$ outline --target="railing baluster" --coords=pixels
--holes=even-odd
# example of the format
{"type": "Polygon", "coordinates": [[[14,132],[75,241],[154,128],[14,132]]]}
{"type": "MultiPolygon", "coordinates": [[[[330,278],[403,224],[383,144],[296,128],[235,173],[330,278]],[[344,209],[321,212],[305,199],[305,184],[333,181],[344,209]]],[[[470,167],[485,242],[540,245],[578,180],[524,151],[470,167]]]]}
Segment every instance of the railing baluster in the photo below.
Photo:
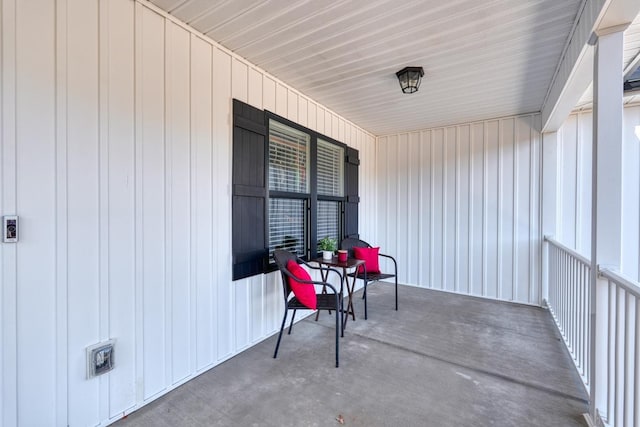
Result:
{"type": "Polygon", "coordinates": [[[624,321],[624,349],[623,386],[623,404],[622,408],[623,426],[625,427],[628,425],[627,418],[627,411],[629,395],[628,382],[628,378],[625,374],[629,372],[629,325],[629,298],[624,292],[625,313],[626,313],[624,321]]]}
{"type": "Polygon", "coordinates": [[[590,340],[588,335],[590,331],[589,322],[589,301],[590,262],[582,256],[550,239],[546,239],[549,243],[549,284],[547,305],[571,355],[585,386],[588,384],[589,366],[589,350],[590,340]]]}
{"type": "Polygon", "coordinates": [[[611,281],[609,281],[607,286],[608,286],[607,292],[608,302],[607,329],[607,361],[605,365],[607,370],[607,406],[605,415],[608,422],[612,422],[613,417],[612,406],[614,397],[612,391],[613,373],[612,371],[614,368],[611,362],[612,361],[611,352],[612,346],[615,346],[615,341],[612,345],[612,336],[615,331],[611,332],[613,328],[611,319],[613,311],[612,294],[611,296],[612,290],[611,281]]]}
{"type": "Polygon", "coordinates": [[[633,359],[633,378],[634,376],[633,385],[633,426],[640,426],[640,361],[640,298],[636,298],[635,324],[636,324],[635,333],[635,356],[633,359]]]}

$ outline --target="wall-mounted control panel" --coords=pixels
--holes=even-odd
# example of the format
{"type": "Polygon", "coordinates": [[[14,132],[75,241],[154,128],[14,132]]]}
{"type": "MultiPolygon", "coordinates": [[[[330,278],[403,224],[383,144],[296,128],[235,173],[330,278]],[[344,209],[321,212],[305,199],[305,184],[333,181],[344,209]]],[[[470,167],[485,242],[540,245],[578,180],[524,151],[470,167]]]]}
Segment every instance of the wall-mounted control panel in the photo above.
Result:
{"type": "Polygon", "coordinates": [[[18,217],[14,215],[12,216],[3,216],[2,226],[3,242],[8,243],[14,243],[18,241],[18,217]]]}
{"type": "Polygon", "coordinates": [[[87,379],[104,374],[114,369],[114,350],[115,340],[112,339],[107,341],[90,346],[86,348],[87,370],[87,379]]]}

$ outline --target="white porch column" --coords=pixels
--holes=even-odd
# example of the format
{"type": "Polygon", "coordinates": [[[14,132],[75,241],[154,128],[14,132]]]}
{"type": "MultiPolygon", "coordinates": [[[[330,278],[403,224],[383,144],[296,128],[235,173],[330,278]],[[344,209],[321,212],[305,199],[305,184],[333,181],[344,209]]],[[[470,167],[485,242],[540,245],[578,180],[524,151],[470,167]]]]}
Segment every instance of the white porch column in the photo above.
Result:
{"type": "MultiPolygon", "coordinates": [[[[557,236],[557,188],[558,162],[557,153],[558,135],[556,130],[552,132],[547,132],[542,134],[542,232],[543,236],[557,236]]],[[[543,242],[542,249],[542,268],[541,295],[543,300],[547,303],[549,296],[548,292],[549,286],[549,245],[543,242]]]]}
{"type": "Polygon", "coordinates": [[[591,305],[590,314],[591,326],[590,411],[591,419],[596,421],[596,410],[605,416],[607,379],[606,365],[607,345],[607,306],[606,302],[607,282],[597,278],[598,266],[618,269],[621,261],[622,153],[623,87],[622,75],[623,51],[623,31],[627,25],[597,31],[597,40],[595,46],[594,73],[594,99],[592,177],[591,293],[591,305]]]}

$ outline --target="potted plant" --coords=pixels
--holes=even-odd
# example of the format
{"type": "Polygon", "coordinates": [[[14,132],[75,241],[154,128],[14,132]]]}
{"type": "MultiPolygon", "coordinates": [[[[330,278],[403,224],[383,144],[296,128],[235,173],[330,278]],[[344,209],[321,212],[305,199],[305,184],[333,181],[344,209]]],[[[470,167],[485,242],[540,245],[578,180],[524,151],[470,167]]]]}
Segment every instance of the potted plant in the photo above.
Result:
{"type": "Polygon", "coordinates": [[[333,239],[328,236],[326,236],[318,242],[318,247],[323,253],[323,258],[328,260],[332,258],[334,252],[337,248],[337,240],[333,239]]]}

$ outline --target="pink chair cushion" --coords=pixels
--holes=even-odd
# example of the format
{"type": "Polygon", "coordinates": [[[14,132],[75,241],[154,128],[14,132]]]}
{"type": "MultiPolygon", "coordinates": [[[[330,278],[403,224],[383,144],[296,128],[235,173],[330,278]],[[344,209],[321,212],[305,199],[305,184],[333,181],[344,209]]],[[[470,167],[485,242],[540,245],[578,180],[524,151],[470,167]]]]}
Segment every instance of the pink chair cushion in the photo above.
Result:
{"type": "MultiPolygon", "coordinates": [[[[366,248],[364,247],[354,247],[353,249],[355,258],[357,259],[364,260],[365,262],[367,274],[380,274],[379,259],[379,247],[366,248]]],[[[360,266],[358,270],[359,275],[364,273],[364,267],[360,266]]]]}
{"type": "MultiPolygon", "coordinates": [[[[289,277],[289,284],[294,294],[300,303],[311,309],[315,310],[317,306],[317,298],[314,285],[306,283],[302,283],[294,279],[289,277]]],[[[307,271],[294,261],[295,260],[290,259],[287,264],[286,267],[292,275],[299,279],[310,281],[311,278],[307,271]]]]}

